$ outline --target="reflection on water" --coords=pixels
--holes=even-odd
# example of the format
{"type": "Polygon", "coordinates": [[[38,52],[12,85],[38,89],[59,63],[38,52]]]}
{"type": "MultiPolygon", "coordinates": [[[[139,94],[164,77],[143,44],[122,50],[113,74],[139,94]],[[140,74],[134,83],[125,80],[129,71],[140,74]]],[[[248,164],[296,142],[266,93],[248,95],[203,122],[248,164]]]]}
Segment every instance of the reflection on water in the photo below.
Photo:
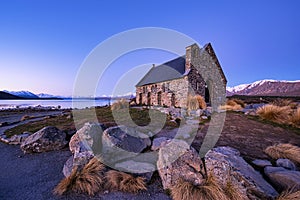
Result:
{"type": "Polygon", "coordinates": [[[95,100],[85,99],[77,99],[73,100],[71,99],[68,99],[64,100],[0,100],[0,109],[20,108],[37,107],[61,108],[77,108],[79,109],[88,107],[99,106],[103,106],[111,104],[115,100],[105,99],[99,99],[95,100]]]}

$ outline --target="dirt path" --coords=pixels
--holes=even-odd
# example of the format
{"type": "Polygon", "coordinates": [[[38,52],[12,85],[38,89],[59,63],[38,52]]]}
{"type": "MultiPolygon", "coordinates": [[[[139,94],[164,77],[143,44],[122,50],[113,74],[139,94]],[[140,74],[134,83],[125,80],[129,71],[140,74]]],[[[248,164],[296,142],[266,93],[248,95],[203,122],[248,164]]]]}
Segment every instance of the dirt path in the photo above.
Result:
{"type": "MultiPolygon", "coordinates": [[[[216,146],[229,146],[238,149],[241,153],[244,158],[252,160],[256,158],[264,159],[268,158],[266,154],[263,153],[263,150],[269,146],[280,143],[289,143],[300,146],[300,135],[290,130],[264,123],[254,120],[248,118],[244,114],[238,113],[234,113],[230,112],[226,114],[226,119],[222,133],[216,146]]],[[[198,150],[200,146],[207,130],[208,126],[206,125],[198,134],[195,139],[193,145],[198,150]]]]}

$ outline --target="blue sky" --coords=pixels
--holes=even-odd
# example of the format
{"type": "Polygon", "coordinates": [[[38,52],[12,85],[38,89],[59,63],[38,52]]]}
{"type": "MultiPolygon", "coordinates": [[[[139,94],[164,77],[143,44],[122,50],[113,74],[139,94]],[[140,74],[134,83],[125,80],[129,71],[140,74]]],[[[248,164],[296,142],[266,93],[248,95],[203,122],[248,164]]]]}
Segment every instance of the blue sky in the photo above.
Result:
{"type": "MultiPolygon", "coordinates": [[[[71,95],[78,70],[86,57],[97,45],[113,35],[133,28],[150,27],[161,27],[175,30],[185,34],[196,40],[201,45],[211,41],[228,80],[228,86],[252,82],[262,79],[295,80],[300,79],[300,14],[299,10],[300,2],[296,0],[282,1],[275,0],[265,1],[174,1],[106,1],[28,0],[24,1],[8,0],[0,2],[0,90],[27,90],[37,93],[49,93],[59,95],[71,95]]],[[[137,66],[143,65],[137,75],[133,76],[127,90],[134,91],[133,86],[146,70],[151,67],[150,63],[161,63],[175,57],[170,53],[154,50],[145,50],[123,56],[113,64],[100,81],[98,86],[97,95],[111,94],[113,87],[122,75],[137,66]]]]}

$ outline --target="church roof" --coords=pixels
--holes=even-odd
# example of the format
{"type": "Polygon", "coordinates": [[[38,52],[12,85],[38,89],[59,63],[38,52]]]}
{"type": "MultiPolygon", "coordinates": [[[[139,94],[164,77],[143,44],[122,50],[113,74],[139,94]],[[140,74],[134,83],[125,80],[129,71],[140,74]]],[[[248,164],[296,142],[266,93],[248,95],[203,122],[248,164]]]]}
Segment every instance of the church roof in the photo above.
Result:
{"type": "Polygon", "coordinates": [[[180,78],[186,75],[185,72],[185,56],[186,55],[182,56],[167,62],[161,65],[152,67],[149,71],[140,81],[136,86],[141,86],[156,83],[174,79],[180,78]]]}
{"type": "MultiPolygon", "coordinates": [[[[165,81],[181,78],[185,76],[190,72],[185,70],[186,57],[184,54],[183,56],[176,58],[161,65],[152,67],[144,77],[137,83],[137,87],[165,81]]],[[[219,62],[215,53],[210,43],[207,44],[202,47],[204,48],[200,48],[200,55],[201,57],[204,52],[207,52],[211,57],[213,61],[216,65],[225,84],[226,86],[227,80],[219,62]]]]}

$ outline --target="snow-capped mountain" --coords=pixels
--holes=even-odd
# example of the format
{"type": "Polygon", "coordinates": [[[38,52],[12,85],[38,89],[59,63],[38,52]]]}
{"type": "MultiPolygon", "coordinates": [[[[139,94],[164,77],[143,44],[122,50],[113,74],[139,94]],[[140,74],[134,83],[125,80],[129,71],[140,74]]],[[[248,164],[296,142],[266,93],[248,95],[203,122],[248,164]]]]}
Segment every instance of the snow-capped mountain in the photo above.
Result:
{"type": "Polygon", "coordinates": [[[267,80],[262,80],[254,82],[255,83],[246,84],[242,84],[237,86],[231,87],[227,87],[227,96],[238,95],[260,95],[281,96],[300,96],[300,80],[294,81],[287,81],[283,80],[279,81],[277,80],[273,80],[265,79],[267,80]]]}
{"type": "Polygon", "coordinates": [[[59,97],[54,95],[43,93],[41,93],[36,95],[40,98],[57,98],[59,97]]]}
{"type": "Polygon", "coordinates": [[[35,98],[39,98],[39,97],[31,92],[27,91],[9,91],[6,90],[2,91],[10,94],[13,95],[20,97],[27,98],[32,98],[30,99],[35,98]]]}

